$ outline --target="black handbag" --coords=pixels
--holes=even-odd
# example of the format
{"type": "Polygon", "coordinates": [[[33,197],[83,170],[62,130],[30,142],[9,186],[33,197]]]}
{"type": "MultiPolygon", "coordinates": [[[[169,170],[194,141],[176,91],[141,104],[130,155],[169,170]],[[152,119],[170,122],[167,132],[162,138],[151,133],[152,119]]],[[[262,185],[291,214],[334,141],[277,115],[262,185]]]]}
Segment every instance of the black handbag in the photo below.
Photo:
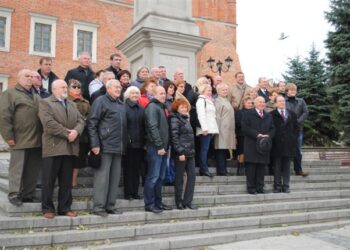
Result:
{"type": "Polygon", "coordinates": [[[95,169],[99,169],[101,165],[101,154],[95,155],[97,154],[95,154],[91,151],[90,150],[88,157],[88,166],[89,166],[95,169]]]}

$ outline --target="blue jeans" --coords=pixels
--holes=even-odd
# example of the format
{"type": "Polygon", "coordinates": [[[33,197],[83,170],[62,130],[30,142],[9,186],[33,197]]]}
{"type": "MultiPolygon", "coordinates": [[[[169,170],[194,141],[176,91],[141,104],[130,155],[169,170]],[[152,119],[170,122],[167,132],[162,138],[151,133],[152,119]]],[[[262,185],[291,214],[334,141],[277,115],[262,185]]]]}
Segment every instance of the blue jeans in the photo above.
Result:
{"type": "Polygon", "coordinates": [[[148,208],[157,207],[161,206],[162,202],[161,191],[162,186],[165,176],[167,164],[167,154],[162,156],[158,155],[158,150],[152,146],[147,147],[147,154],[148,170],[147,174],[145,178],[144,189],[144,197],[145,207],[148,208]]]}
{"type": "Polygon", "coordinates": [[[199,161],[200,173],[204,173],[209,171],[208,168],[208,162],[207,164],[208,156],[208,152],[211,140],[211,134],[205,135],[207,136],[201,135],[199,136],[200,144],[200,150],[199,161]]]}
{"type": "Polygon", "coordinates": [[[296,174],[301,173],[302,171],[302,153],[301,151],[303,143],[303,130],[302,130],[298,132],[297,139],[297,145],[296,156],[294,158],[294,170],[296,174]]]}

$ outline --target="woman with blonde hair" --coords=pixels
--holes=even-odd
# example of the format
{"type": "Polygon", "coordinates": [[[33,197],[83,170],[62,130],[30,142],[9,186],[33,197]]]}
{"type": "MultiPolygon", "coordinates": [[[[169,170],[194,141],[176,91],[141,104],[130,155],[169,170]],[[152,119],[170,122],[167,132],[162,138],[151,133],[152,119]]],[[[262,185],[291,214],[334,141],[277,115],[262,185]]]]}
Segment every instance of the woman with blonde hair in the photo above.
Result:
{"type": "Polygon", "coordinates": [[[196,135],[199,136],[200,147],[199,160],[200,171],[200,175],[203,176],[213,177],[213,175],[209,172],[207,160],[208,156],[208,152],[212,136],[219,133],[219,132],[216,120],[216,110],[212,96],[212,87],[208,84],[201,84],[198,89],[199,94],[200,94],[196,103],[196,108],[198,119],[199,124],[197,124],[196,135]]]}
{"type": "Polygon", "coordinates": [[[222,176],[228,176],[226,165],[227,154],[228,150],[236,149],[235,119],[235,114],[234,110],[227,97],[229,92],[229,88],[227,84],[221,82],[216,88],[218,96],[215,100],[216,115],[216,119],[219,131],[219,134],[214,135],[214,143],[216,160],[217,170],[217,175],[222,176]]]}
{"type": "Polygon", "coordinates": [[[137,78],[133,81],[131,82],[131,86],[135,86],[139,88],[141,88],[141,87],[149,76],[150,70],[149,72],[149,68],[145,66],[142,66],[138,68],[137,73],[137,78]]]}

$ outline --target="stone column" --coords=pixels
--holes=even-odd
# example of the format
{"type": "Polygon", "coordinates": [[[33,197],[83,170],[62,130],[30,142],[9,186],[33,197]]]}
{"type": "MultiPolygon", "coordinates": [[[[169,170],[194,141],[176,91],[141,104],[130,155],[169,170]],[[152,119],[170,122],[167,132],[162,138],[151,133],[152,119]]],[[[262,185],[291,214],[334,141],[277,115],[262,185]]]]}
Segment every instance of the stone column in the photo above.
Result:
{"type": "Polygon", "coordinates": [[[137,69],[143,65],[150,67],[162,65],[166,67],[168,78],[173,79],[173,74],[176,68],[184,68],[185,78],[189,83],[194,83],[196,79],[196,53],[210,40],[199,36],[199,29],[192,17],[192,0],[178,0],[174,1],[164,0],[135,0],[134,13],[134,24],[127,38],[117,46],[128,58],[132,77],[135,78],[137,69]]]}

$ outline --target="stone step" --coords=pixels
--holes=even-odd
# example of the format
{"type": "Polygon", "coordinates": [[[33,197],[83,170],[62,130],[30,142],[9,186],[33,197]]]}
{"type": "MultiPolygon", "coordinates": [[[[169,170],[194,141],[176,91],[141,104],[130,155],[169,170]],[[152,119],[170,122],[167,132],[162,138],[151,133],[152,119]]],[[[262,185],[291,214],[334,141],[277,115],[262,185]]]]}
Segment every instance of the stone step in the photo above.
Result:
{"type": "MultiPolygon", "coordinates": [[[[220,195],[200,196],[195,196],[193,202],[196,205],[203,208],[206,207],[214,207],[240,205],[287,202],[292,201],[303,201],[322,200],[327,199],[331,200],[335,199],[350,198],[350,189],[345,190],[310,191],[293,192],[288,194],[284,193],[271,193],[255,195],[243,194],[220,195]]],[[[0,221],[0,230],[10,229],[8,230],[31,227],[34,228],[42,226],[40,220],[48,221],[41,217],[41,203],[24,203],[21,207],[16,207],[9,203],[6,196],[2,195],[0,198],[0,208],[3,212],[5,214],[12,217],[7,219],[2,218],[0,221]],[[13,216],[26,216],[25,220],[23,224],[17,224],[18,219],[23,221],[23,218],[13,218],[13,216]],[[27,216],[30,215],[40,216],[38,218],[32,218],[27,216]]],[[[116,200],[116,207],[121,211],[144,211],[144,200],[132,200],[132,201],[121,199],[116,200]]],[[[84,201],[74,200],[72,205],[72,209],[81,212],[81,214],[85,214],[93,208],[92,200],[88,199],[84,201]]],[[[175,208],[175,202],[173,197],[165,197],[163,200],[164,203],[169,205],[175,208]]],[[[59,219],[65,217],[56,217],[59,219]]]]}
{"type": "MultiPolygon", "coordinates": [[[[181,240],[176,247],[174,244],[171,248],[176,249],[182,249],[190,247],[197,247],[205,245],[216,244],[221,243],[221,241],[210,242],[206,241],[199,243],[190,243],[190,241],[184,239],[192,239],[192,241],[197,241],[195,235],[199,236],[210,233],[215,234],[221,232],[235,232],[243,230],[255,230],[259,228],[264,228],[267,232],[269,228],[280,229],[295,225],[299,226],[307,224],[332,222],[348,218],[350,215],[350,209],[331,209],[327,211],[304,212],[288,214],[267,214],[252,216],[244,218],[232,218],[216,219],[216,217],[211,217],[209,211],[209,218],[202,218],[201,220],[181,221],[173,221],[169,223],[160,223],[141,225],[113,226],[105,226],[101,228],[94,228],[90,229],[82,224],[77,225],[76,229],[48,232],[36,232],[34,231],[18,233],[7,233],[0,235],[0,241],[5,248],[24,247],[64,246],[81,245],[87,246],[96,244],[96,241],[109,242],[123,242],[129,244],[138,240],[151,239],[172,238],[181,240]]],[[[211,234],[209,238],[216,238],[211,234]]],[[[119,217],[116,215],[107,218],[115,217],[119,217]]],[[[159,215],[151,215],[154,217],[159,215]]],[[[201,210],[196,211],[201,213],[201,210]]],[[[172,211],[166,213],[170,214],[172,211]]]]}
{"type": "MultiPolygon", "coordinates": [[[[208,246],[213,245],[224,244],[247,240],[258,239],[291,234],[296,236],[302,233],[305,233],[343,227],[349,225],[350,221],[348,219],[343,221],[339,221],[320,223],[289,226],[281,227],[261,228],[237,230],[221,232],[214,232],[198,234],[192,234],[184,236],[178,236],[162,238],[152,238],[116,243],[112,243],[109,241],[99,241],[93,246],[89,247],[89,249],[100,250],[100,249],[109,250],[152,250],[156,249],[161,250],[174,250],[180,249],[182,250],[197,249],[195,250],[212,249],[208,246]],[[102,244],[99,247],[98,244],[102,244]]],[[[68,248],[74,250],[82,250],[87,248],[86,244],[84,247],[76,247],[68,248]]]]}

